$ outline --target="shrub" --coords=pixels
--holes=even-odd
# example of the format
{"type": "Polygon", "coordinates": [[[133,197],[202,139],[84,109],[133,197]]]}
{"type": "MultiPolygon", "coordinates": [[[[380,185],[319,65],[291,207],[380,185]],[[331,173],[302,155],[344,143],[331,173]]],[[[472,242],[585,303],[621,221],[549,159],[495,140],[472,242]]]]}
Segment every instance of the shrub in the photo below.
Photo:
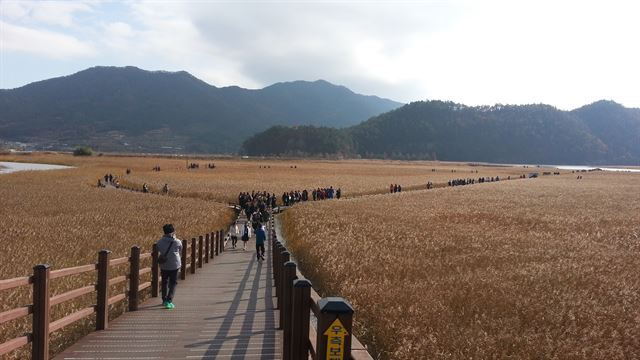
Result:
{"type": "Polygon", "coordinates": [[[78,148],[77,146],[73,152],[74,157],[75,156],[89,156],[93,155],[93,150],[88,146],[79,146],[78,148]]]}

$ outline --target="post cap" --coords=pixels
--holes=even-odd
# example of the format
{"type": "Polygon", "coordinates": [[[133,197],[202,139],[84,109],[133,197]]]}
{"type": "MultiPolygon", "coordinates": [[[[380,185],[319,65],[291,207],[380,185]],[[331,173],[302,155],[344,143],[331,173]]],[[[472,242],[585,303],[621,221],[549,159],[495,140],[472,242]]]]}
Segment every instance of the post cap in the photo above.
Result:
{"type": "Polygon", "coordinates": [[[34,272],[36,270],[45,270],[51,267],[50,266],[49,264],[39,264],[33,267],[34,272]]]}
{"type": "Polygon", "coordinates": [[[301,279],[297,279],[293,281],[293,287],[312,287],[312,283],[307,279],[303,278],[301,279]]]}
{"type": "Polygon", "coordinates": [[[288,256],[290,255],[290,252],[285,249],[281,252],[281,255],[288,256]]]}
{"type": "Polygon", "coordinates": [[[293,267],[295,268],[297,266],[295,262],[291,261],[288,261],[284,263],[284,266],[287,267],[293,267]]]}
{"type": "Polygon", "coordinates": [[[101,253],[107,253],[107,254],[111,253],[111,250],[106,249],[102,249],[98,252],[101,253]]]}
{"type": "Polygon", "coordinates": [[[350,303],[343,298],[339,297],[327,297],[319,300],[318,305],[321,313],[326,313],[349,314],[353,314],[354,310],[350,303]]]}

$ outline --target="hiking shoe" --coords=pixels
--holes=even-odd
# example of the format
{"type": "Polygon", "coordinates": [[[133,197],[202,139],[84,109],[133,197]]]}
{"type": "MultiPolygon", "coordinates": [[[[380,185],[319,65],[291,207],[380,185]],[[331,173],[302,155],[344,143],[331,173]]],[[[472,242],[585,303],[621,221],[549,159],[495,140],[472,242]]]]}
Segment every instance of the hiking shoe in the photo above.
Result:
{"type": "Polygon", "coordinates": [[[172,306],[173,304],[169,302],[165,302],[165,306],[164,304],[165,309],[172,309],[172,306]]]}
{"type": "Polygon", "coordinates": [[[168,309],[174,309],[175,307],[175,305],[171,302],[170,301],[167,305],[168,309]]]}
{"type": "Polygon", "coordinates": [[[167,301],[163,301],[162,304],[162,306],[166,308],[166,307],[168,303],[167,301]]]}

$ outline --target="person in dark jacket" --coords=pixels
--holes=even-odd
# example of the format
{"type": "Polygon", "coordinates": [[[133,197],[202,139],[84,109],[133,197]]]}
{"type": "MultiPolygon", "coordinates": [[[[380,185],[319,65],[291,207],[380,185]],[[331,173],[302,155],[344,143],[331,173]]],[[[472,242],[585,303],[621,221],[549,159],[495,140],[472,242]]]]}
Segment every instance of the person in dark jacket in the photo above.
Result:
{"type": "Polygon", "coordinates": [[[164,235],[156,244],[156,248],[159,254],[158,261],[160,263],[161,277],[161,289],[163,302],[163,306],[167,309],[174,309],[173,299],[177,283],[178,274],[181,267],[181,262],[182,242],[176,236],[175,230],[172,224],[165,224],[163,227],[164,235]]]}
{"type": "Polygon", "coordinates": [[[264,229],[262,225],[259,225],[255,231],[256,250],[257,260],[264,260],[265,249],[264,244],[266,240],[266,234],[264,229]]]}
{"type": "Polygon", "coordinates": [[[247,243],[249,239],[251,236],[251,228],[247,225],[249,224],[245,222],[243,229],[243,234],[241,238],[241,239],[243,242],[243,250],[246,250],[247,243]]]}

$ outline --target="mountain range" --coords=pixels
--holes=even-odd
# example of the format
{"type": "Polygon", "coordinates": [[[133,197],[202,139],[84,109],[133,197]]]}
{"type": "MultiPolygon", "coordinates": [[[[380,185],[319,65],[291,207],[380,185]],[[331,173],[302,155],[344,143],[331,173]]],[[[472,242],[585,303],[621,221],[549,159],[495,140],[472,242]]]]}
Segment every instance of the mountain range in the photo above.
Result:
{"type": "Polygon", "coordinates": [[[398,107],[404,104],[373,96],[359,95],[342,86],[337,86],[322,80],[312,82],[302,81],[279,83],[257,90],[246,89],[235,86],[221,88],[210,85],[186,72],[145,71],[135,67],[94,67],[71,75],[32,83],[19,88],[0,90],[0,140],[36,143],[56,148],[86,144],[102,151],[236,153],[246,138],[273,125],[313,125],[339,127],[354,125],[371,117],[398,107]]]}
{"type": "Polygon", "coordinates": [[[309,126],[295,127],[274,127],[247,139],[244,144],[244,152],[250,155],[272,155],[325,156],[329,154],[354,157],[404,159],[420,159],[506,163],[551,164],[611,164],[640,165],[640,109],[628,108],[612,101],[598,101],[571,111],[563,111],[545,104],[523,105],[468,106],[451,102],[437,101],[422,101],[412,103],[372,118],[355,126],[342,129],[309,126]]]}
{"type": "Polygon", "coordinates": [[[496,162],[501,163],[612,164],[640,165],[640,109],[628,108],[612,101],[598,101],[571,111],[564,111],[545,104],[473,106],[444,101],[418,101],[406,105],[374,96],[365,96],[322,80],[285,82],[254,90],[237,87],[215,87],[185,72],[147,71],[134,67],[94,67],[71,75],[32,83],[19,88],[0,90],[0,141],[15,141],[39,144],[40,148],[67,149],[80,145],[88,145],[99,151],[193,153],[243,153],[251,155],[339,156],[377,158],[496,162]]]}

